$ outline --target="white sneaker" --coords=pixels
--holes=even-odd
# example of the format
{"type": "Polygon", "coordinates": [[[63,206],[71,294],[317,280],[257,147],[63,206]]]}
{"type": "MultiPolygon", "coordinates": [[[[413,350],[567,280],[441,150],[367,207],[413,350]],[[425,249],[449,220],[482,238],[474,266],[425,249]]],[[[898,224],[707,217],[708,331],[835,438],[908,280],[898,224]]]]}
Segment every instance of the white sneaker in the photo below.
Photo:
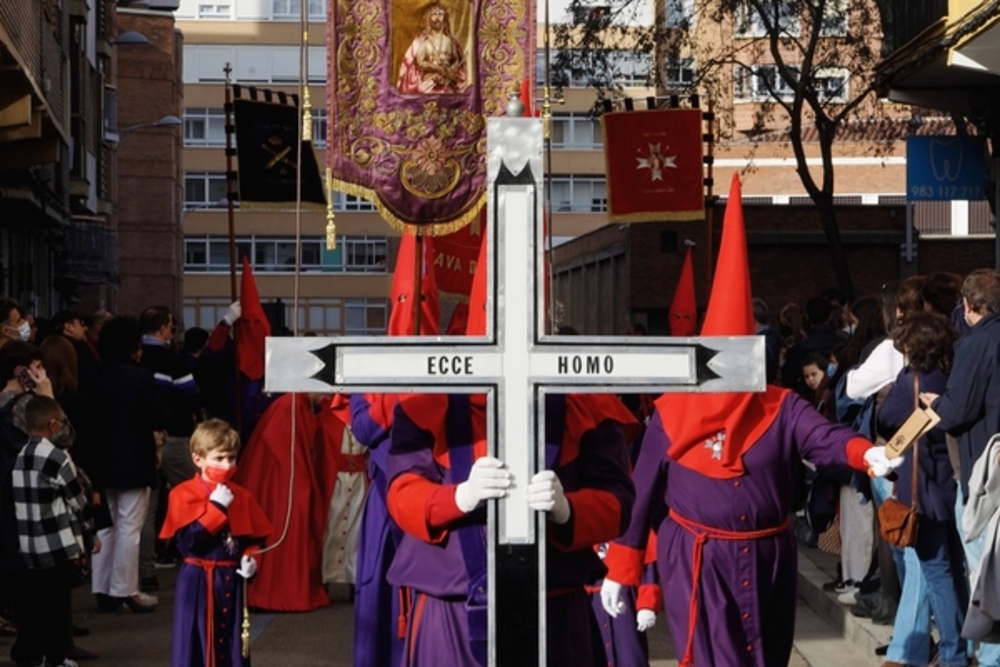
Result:
{"type": "Polygon", "coordinates": [[[62,662],[58,663],[54,663],[44,662],[41,664],[45,667],[79,667],[77,662],[69,658],[65,658],[62,662]]]}
{"type": "Polygon", "coordinates": [[[853,590],[849,590],[839,594],[837,597],[837,601],[841,604],[849,606],[852,606],[857,603],[857,597],[858,589],[856,588],[853,590]]]}
{"type": "Polygon", "coordinates": [[[156,606],[159,602],[159,598],[153,595],[141,591],[132,596],[135,601],[145,606],[156,606]]]}

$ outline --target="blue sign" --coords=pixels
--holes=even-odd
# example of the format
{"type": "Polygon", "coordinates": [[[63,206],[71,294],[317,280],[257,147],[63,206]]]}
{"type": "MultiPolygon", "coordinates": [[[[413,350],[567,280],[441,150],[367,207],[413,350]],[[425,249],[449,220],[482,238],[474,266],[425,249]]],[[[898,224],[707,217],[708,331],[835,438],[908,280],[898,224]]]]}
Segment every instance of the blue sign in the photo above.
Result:
{"type": "Polygon", "coordinates": [[[985,137],[975,136],[916,136],[907,138],[907,172],[906,195],[909,201],[981,200],[986,198],[986,184],[988,169],[985,137]]]}

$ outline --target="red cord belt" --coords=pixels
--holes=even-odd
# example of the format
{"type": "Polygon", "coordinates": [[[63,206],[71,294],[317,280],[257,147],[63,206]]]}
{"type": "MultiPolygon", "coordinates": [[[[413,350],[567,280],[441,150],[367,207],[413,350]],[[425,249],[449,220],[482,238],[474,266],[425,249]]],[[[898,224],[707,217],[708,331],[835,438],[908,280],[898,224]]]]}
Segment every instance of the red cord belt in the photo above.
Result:
{"type": "Polygon", "coordinates": [[[206,667],[214,667],[215,663],[214,656],[214,627],[215,623],[214,612],[214,570],[218,567],[236,568],[239,564],[235,561],[223,560],[207,560],[190,557],[185,557],[184,562],[188,564],[202,568],[206,574],[206,652],[205,663],[206,667]]]}
{"type": "Polygon", "coordinates": [[[704,546],[709,539],[733,541],[762,539],[778,535],[788,530],[791,520],[790,515],[778,526],[763,529],[746,531],[731,531],[704,525],[688,519],[677,513],[674,509],[670,509],[669,515],[679,526],[695,536],[693,549],[692,590],[689,608],[689,625],[686,649],[678,667],[691,667],[693,663],[694,640],[699,600],[698,591],[704,546]]]}

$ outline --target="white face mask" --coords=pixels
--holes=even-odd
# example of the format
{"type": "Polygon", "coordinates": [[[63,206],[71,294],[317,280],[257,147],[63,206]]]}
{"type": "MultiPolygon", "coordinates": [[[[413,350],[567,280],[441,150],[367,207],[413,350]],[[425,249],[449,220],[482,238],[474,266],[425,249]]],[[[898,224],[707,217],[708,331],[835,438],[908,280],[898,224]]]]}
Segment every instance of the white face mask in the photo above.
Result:
{"type": "Polygon", "coordinates": [[[16,328],[5,325],[3,328],[9,331],[16,331],[17,335],[16,339],[26,342],[30,339],[31,329],[30,324],[25,321],[16,328]]]}

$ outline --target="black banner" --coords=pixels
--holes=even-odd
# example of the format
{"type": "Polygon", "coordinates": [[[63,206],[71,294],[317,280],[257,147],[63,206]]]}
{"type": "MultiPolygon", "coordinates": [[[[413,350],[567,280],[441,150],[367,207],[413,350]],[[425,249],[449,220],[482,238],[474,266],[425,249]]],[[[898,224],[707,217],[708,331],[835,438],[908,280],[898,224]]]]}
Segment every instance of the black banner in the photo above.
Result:
{"type": "Polygon", "coordinates": [[[301,202],[311,208],[326,206],[325,190],[311,142],[298,142],[299,109],[297,96],[269,90],[234,86],[235,99],[233,104],[237,161],[238,199],[242,205],[289,204],[298,201],[297,189],[300,180],[299,167],[299,153],[301,150],[301,202]]]}

